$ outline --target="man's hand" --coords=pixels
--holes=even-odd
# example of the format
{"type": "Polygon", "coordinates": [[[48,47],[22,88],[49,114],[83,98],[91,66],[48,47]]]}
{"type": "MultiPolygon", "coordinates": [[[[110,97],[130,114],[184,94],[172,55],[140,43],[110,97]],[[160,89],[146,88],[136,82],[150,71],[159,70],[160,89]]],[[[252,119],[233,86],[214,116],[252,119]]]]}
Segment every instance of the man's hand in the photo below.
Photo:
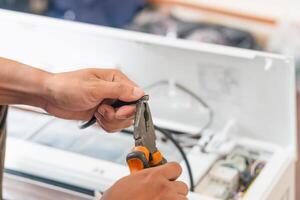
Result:
{"type": "Polygon", "coordinates": [[[113,132],[129,126],[133,123],[132,118],[135,112],[135,106],[125,106],[115,109],[110,105],[111,101],[107,101],[107,99],[114,100],[118,99],[126,102],[136,101],[144,95],[144,92],[131,81],[120,71],[113,69],[87,69],[71,72],[54,74],[11,60],[0,57],[0,105],[20,104],[40,107],[44,109],[54,116],[67,119],[80,120],[90,120],[94,114],[97,119],[99,124],[108,132],[113,132]]]}
{"type": "Polygon", "coordinates": [[[83,120],[89,120],[94,115],[102,128],[109,132],[114,132],[132,125],[135,112],[135,106],[124,106],[120,108],[114,108],[110,105],[112,101],[108,101],[118,99],[127,102],[135,101],[142,97],[144,93],[137,85],[127,78],[123,73],[118,70],[110,69],[85,69],[77,71],[64,73],[53,74],[47,77],[45,81],[46,96],[44,109],[51,114],[57,117],[68,119],[83,120]]]}
{"type": "Polygon", "coordinates": [[[117,182],[109,189],[105,192],[101,200],[187,200],[188,188],[186,184],[180,181],[175,180],[181,175],[182,170],[179,164],[175,163],[167,163],[167,164],[157,167],[146,169],[128,176],[121,179],[117,182]]]}

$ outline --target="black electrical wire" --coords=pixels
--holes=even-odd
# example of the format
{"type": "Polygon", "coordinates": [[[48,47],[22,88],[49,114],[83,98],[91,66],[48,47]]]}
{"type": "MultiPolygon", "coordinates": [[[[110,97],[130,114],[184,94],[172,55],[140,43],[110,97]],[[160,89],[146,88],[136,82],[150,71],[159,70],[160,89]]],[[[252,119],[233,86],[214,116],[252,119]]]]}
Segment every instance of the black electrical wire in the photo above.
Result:
{"type": "Polygon", "coordinates": [[[182,156],[187,168],[188,173],[190,181],[190,191],[194,192],[194,184],[193,175],[192,171],[191,166],[185,152],[184,151],[180,144],[173,138],[172,133],[167,130],[154,125],[154,128],[160,132],[174,144],[179,151],[182,156]]]}

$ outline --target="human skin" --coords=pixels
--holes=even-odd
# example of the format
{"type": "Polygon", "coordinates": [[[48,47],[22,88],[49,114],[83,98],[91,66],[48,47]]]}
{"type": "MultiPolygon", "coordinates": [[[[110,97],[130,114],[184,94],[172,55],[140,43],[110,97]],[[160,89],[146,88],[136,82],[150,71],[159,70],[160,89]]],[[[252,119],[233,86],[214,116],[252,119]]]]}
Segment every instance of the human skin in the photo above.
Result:
{"type": "Polygon", "coordinates": [[[167,164],[157,167],[143,170],[123,178],[118,181],[109,189],[105,192],[101,200],[187,200],[188,188],[185,183],[180,181],[175,181],[181,174],[182,170],[179,164],[175,163],[167,163],[167,164]]]}

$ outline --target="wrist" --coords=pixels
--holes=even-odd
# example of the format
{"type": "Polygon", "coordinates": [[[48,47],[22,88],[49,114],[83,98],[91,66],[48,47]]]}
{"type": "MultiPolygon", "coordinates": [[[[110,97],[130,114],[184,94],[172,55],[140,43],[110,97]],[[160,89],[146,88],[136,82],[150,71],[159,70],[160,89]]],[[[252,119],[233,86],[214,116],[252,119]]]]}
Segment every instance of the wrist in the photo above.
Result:
{"type": "Polygon", "coordinates": [[[13,104],[21,104],[39,107],[43,108],[44,103],[45,105],[44,90],[44,85],[46,78],[52,74],[49,73],[36,68],[31,67],[27,65],[10,60],[6,59],[0,58],[0,64],[1,68],[0,75],[1,79],[0,80],[0,104],[6,105],[13,104]]]}
{"type": "Polygon", "coordinates": [[[57,74],[55,73],[47,73],[49,74],[45,74],[45,75],[43,78],[43,82],[41,90],[42,91],[40,95],[45,99],[46,103],[46,104],[50,102],[55,102],[59,92],[58,90],[60,83],[60,81],[56,79],[57,74]]]}
{"type": "Polygon", "coordinates": [[[29,68],[25,69],[26,67],[24,69],[24,74],[28,74],[29,75],[23,77],[19,83],[18,81],[14,87],[13,86],[14,90],[13,92],[14,92],[17,98],[16,100],[16,104],[22,104],[43,108],[44,110],[46,103],[47,105],[47,97],[46,84],[47,80],[53,75],[51,73],[38,69],[31,67],[27,67],[29,68]]]}
{"type": "Polygon", "coordinates": [[[49,85],[51,85],[50,81],[54,74],[49,72],[43,71],[40,74],[40,75],[36,81],[39,84],[36,84],[36,86],[33,91],[33,95],[36,96],[36,99],[39,100],[39,104],[38,107],[45,109],[46,106],[49,99],[51,95],[50,94],[49,85]]]}

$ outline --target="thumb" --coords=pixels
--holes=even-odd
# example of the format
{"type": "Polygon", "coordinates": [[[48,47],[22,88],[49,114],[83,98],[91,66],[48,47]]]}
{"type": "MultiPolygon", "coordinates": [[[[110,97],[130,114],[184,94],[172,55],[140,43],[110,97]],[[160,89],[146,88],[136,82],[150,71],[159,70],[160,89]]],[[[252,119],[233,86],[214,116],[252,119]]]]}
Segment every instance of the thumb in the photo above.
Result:
{"type": "Polygon", "coordinates": [[[127,102],[134,101],[139,99],[144,95],[144,91],[140,88],[134,85],[129,84],[127,83],[119,82],[101,81],[101,86],[99,90],[99,97],[106,99],[108,98],[111,99],[118,99],[127,102]]]}

